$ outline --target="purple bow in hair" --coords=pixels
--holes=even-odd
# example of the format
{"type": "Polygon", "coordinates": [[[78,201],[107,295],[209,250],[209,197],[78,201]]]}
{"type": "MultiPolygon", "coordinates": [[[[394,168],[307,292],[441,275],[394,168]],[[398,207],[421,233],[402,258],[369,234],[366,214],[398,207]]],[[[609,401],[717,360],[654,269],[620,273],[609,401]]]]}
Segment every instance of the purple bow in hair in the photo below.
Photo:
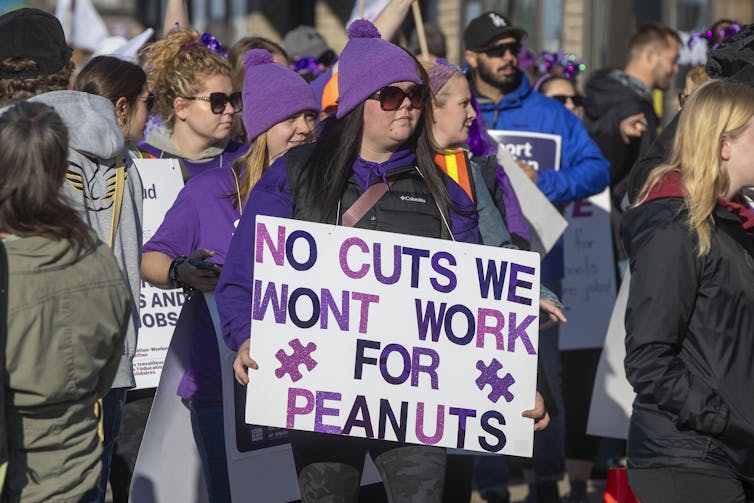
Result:
{"type": "Polygon", "coordinates": [[[561,50],[556,53],[546,51],[542,51],[536,62],[538,73],[543,74],[550,74],[553,67],[561,67],[563,76],[569,79],[575,79],[578,75],[586,69],[586,65],[573,54],[568,54],[561,50]]]}
{"type": "Polygon", "coordinates": [[[741,26],[736,23],[731,24],[731,25],[720,30],[715,35],[710,29],[697,33],[691,34],[687,43],[687,47],[691,48],[702,39],[706,40],[710,50],[717,48],[723,40],[737,33],[741,30],[741,26]]]}
{"type": "Polygon", "coordinates": [[[227,52],[222,45],[219,40],[210,33],[206,32],[201,35],[200,41],[188,44],[181,47],[181,51],[189,50],[195,47],[203,47],[208,49],[215,53],[224,57],[227,57],[227,52]]]}

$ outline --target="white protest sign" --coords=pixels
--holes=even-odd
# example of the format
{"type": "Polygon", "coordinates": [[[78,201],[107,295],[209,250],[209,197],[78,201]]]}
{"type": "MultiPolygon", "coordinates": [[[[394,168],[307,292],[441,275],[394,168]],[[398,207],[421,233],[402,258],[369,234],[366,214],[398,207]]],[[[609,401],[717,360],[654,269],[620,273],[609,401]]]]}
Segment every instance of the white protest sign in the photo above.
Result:
{"type": "Polygon", "coordinates": [[[560,170],[562,138],[558,134],[505,130],[492,130],[488,133],[498,142],[510,152],[514,159],[525,162],[537,171],[548,169],[560,170]]]}
{"type": "Polygon", "coordinates": [[[625,316],[628,298],[630,282],[630,270],[627,269],[622,282],[611,316],[595,379],[587,427],[587,433],[592,435],[623,439],[627,438],[632,406],[635,395],[632,387],[626,377],[624,363],[626,353],[625,346],[625,316]]]}
{"type": "Polygon", "coordinates": [[[544,256],[550,251],[568,226],[567,222],[556,208],[549,201],[539,189],[516,164],[515,160],[508,150],[501,145],[498,150],[497,160],[505,171],[517,196],[532,236],[531,249],[544,256]]]}
{"type": "Polygon", "coordinates": [[[561,136],[552,134],[502,130],[494,130],[488,132],[500,145],[497,156],[498,162],[504,169],[518,198],[532,235],[531,249],[538,252],[543,256],[547,255],[566,229],[567,223],[558,210],[518,166],[515,161],[524,161],[536,170],[543,169],[560,169],[561,147],[561,136]]]}
{"type": "Polygon", "coordinates": [[[521,456],[531,456],[533,441],[532,420],[521,417],[522,411],[533,408],[536,385],[538,334],[539,256],[535,253],[269,217],[257,216],[252,316],[252,354],[260,368],[251,372],[247,396],[246,419],[247,423],[521,456]]]}
{"type": "Polygon", "coordinates": [[[142,503],[170,503],[174,502],[197,503],[206,503],[208,498],[203,476],[199,452],[193,439],[189,409],[176,391],[188,364],[193,332],[198,310],[187,310],[182,313],[175,329],[175,335],[170,341],[163,368],[158,377],[159,383],[144,431],[132,477],[129,496],[131,501],[142,503]]]}
{"type": "MultiPolygon", "coordinates": [[[[230,350],[223,339],[221,326],[214,293],[204,293],[205,299],[216,332],[221,362],[224,426],[229,478],[232,501],[245,501],[250,493],[254,493],[254,499],[261,501],[294,501],[300,499],[298,484],[292,451],[287,439],[287,431],[279,428],[245,424],[244,420],[245,388],[235,381],[232,365],[237,353],[230,350]]],[[[380,477],[371,459],[366,455],[361,485],[380,482],[380,477]]]]}
{"type": "MultiPolygon", "coordinates": [[[[165,290],[154,287],[146,282],[142,281],[140,299],[140,322],[137,349],[133,364],[137,388],[152,388],[158,385],[163,365],[170,341],[182,307],[185,302],[185,296],[180,289],[165,290]]],[[[184,184],[179,163],[174,159],[133,159],[143,183],[143,242],[146,243],[156,232],[184,184]]]]}
{"type": "Polygon", "coordinates": [[[559,344],[561,350],[596,348],[602,347],[615,299],[615,277],[610,216],[610,204],[609,188],[604,191],[585,200],[568,203],[563,210],[568,221],[568,227],[564,235],[564,277],[562,281],[562,290],[561,301],[566,307],[564,311],[570,322],[560,326],[559,344]]]}

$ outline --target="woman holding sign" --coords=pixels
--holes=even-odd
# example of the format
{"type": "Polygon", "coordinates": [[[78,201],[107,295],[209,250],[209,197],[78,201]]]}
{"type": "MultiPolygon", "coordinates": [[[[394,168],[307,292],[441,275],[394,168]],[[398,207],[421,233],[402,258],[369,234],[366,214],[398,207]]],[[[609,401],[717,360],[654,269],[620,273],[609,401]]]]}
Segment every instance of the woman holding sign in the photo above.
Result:
{"type": "MultiPolygon", "coordinates": [[[[360,205],[367,210],[353,218],[357,227],[476,243],[480,243],[475,207],[463,189],[441,173],[433,163],[434,153],[431,136],[431,112],[426,85],[420,76],[415,60],[403,50],[384,40],[370,22],[357,19],[349,29],[349,40],[340,57],[338,110],[336,116],[327,120],[317,144],[292,150],[272,165],[255,187],[232,242],[218,286],[217,297],[226,341],[231,348],[238,351],[235,366],[237,381],[248,384],[247,367],[257,368],[249,352],[256,215],[269,215],[310,221],[342,223],[360,205]],[[370,207],[363,194],[375,195],[374,214],[363,219],[370,207]]],[[[390,501],[441,501],[446,452],[442,448],[290,430],[302,501],[313,501],[316,495],[332,495],[345,501],[356,501],[365,453],[370,452],[383,479],[390,501]]]]}
{"type": "MultiPolygon", "coordinates": [[[[187,290],[213,291],[231,238],[252,188],[272,161],[279,157],[290,147],[312,141],[316,103],[313,92],[303,79],[290,70],[274,62],[271,55],[263,50],[251,50],[245,56],[246,73],[243,95],[244,103],[243,120],[251,145],[247,153],[239,158],[232,166],[212,170],[192,178],[181,192],[156,233],[144,247],[142,271],[144,279],[161,288],[183,287],[187,290]]],[[[178,388],[178,394],[188,401],[195,440],[200,452],[211,502],[230,501],[224,438],[220,360],[215,333],[203,295],[191,295],[180,314],[194,319],[190,356],[186,372],[178,388]]]]}
{"type": "Polygon", "coordinates": [[[624,213],[621,233],[631,260],[630,290],[626,315],[626,374],[636,393],[628,438],[628,475],[633,489],[642,502],[749,502],[754,496],[754,373],[753,355],[754,315],[754,213],[743,192],[754,185],[754,88],[744,85],[715,80],[698,89],[684,105],[669,162],[652,173],[642,189],[638,205],[624,213]]]}

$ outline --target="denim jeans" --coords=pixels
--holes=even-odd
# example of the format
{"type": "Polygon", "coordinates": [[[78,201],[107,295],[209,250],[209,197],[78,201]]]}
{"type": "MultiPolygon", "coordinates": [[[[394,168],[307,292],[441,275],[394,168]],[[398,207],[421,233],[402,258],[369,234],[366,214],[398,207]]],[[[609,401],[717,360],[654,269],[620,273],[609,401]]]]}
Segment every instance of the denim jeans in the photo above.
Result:
{"type": "Polygon", "coordinates": [[[92,491],[87,493],[82,499],[82,503],[104,503],[105,499],[110,468],[114,447],[121,429],[122,425],[123,412],[127,393],[127,388],[113,388],[103,397],[102,406],[102,419],[104,439],[103,440],[103,452],[101,458],[102,470],[97,488],[92,491]]]}
{"type": "MultiPolygon", "coordinates": [[[[546,429],[535,433],[532,466],[537,481],[561,480],[565,471],[565,408],[563,398],[561,376],[561,366],[558,337],[558,325],[554,327],[540,332],[538,350],[540,360],[556,406],[561,412],[552,418],[546,429]]],[[[491,494],[503,497],[508,496],[508,469],[506,456],[477,456],[475,464],[474,475],[480,495],[484,498],[491,494]]],[[[561,284],[560,280],[548,281],[544,277],[542,283],[550,289],[559,299],[561,296],[561,284]]]]}
{"type": "Polygon", "coordinates": [[[230,503],[231,501],[224,433],[223,410],[222,401],[187,400],[190,412],[193,436],[200,455],[204,476],[209,498],[209,503],[230,503]]]}

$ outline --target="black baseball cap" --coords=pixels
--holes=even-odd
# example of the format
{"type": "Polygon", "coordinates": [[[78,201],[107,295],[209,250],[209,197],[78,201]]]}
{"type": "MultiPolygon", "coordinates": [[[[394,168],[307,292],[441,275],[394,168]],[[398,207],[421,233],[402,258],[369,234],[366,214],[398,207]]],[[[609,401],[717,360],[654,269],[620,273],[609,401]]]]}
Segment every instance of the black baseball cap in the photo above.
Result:
{"type": "Polygon", "coordinates": [[[26,78],[41,75],[49,75],[55,73],[71,60],[72,50],[66,43],[64,31],[60,22],[55,16],[39,9],[31,8],[22,8],[7,13],[0,16],[0,61],[10,58],[26,58],[34,60],[37,64],[38,70],[15,73],[0,70],[0,78],[26,78]]]}
{"type": "Polygon", "coordinates": [[[507,18],[493,11],[489,11],[482,14],[470,22],[467,26],[464,32],[464,39],[466,50],[480,50],[488,46],[494,40],[508,36],[514,37],[519,43],[526,35],[526,31],[520,28],[513,27],[507,18]]]}

